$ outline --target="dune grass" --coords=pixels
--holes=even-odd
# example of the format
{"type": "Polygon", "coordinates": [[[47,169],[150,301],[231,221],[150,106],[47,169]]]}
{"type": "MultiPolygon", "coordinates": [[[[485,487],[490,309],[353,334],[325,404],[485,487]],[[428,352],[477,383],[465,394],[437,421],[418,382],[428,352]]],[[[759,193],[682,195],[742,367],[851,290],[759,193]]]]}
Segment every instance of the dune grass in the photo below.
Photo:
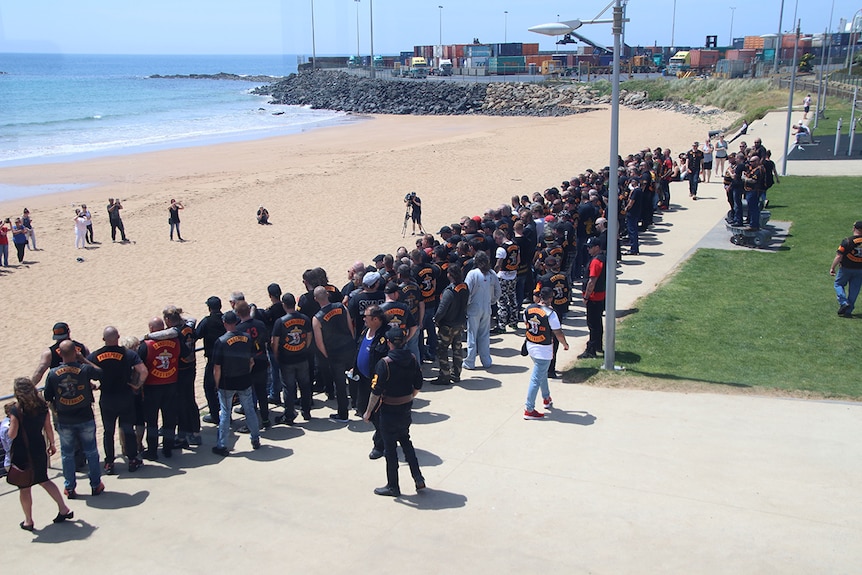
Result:
{"type": "MultiPolygon", "coordinates": [[[[837,177],[832,178],[786,177],[779,186],[769,191],[772,220],[792,222],[788,239],[778,252],[701,249],[665,284],[633,306],[637,308],[620,323],[617,334],[617,362],[628,368],[624,374],[605,376],[616,378],[648,377],[665,381],[688,380],[716,386],[758,387],[811,393],[815,396],[862,399],[862,381],[855,366],[862,329],[862,314],[850,319],[838,318],[832,278],[827,272],[840,239],[850,235],[853,221],[862,218],[859,178],[837,177]]],[[[579,369],[591,370],[602,363],[598,360],[579,361],[571,377],[577,381],[579,369]]]]}

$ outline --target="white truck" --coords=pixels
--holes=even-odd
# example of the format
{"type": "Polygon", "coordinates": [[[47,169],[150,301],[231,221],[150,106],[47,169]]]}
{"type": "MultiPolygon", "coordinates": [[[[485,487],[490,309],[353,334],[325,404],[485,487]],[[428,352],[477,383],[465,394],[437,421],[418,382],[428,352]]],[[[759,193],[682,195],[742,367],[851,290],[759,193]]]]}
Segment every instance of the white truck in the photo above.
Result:
{"type": "Polygon", "coordinates": [[[441,59],[438,65],[437,74],[440,76],[451,76],[453,72],[453,65],[451,59],[441,59]]]}

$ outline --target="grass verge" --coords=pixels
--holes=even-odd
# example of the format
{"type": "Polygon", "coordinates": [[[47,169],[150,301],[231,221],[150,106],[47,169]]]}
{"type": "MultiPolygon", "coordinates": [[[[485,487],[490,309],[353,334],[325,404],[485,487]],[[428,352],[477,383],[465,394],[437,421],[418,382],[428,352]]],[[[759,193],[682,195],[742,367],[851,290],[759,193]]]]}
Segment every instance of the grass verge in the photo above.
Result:
{"type": "MultiPolygon", "coordinates": [[[[862,381],[854,368],[862,329],[862,315],[851,319],[838,318],[832,280],[827,271],[841,238],[850,235],[853,222],[860,217],[860,178],[787,177],[769,193],[773,220],[793,222],[787,240],[777,253],[699,249],[668,282],[635,304],[636,311],[622,321],[617,330],[617,362],[628,368],[623,374],[603,374],[595,378],[599,384],[620,383],[643,377],[650,378],[644,387],[676,389],[680,381],[693,382],[707,390],[759,388],[763,391],[810,397],[862,399],[862,381]]],[[[601,364],[601,360],[586,360],[565,375],[567,380],[577,381],[601,364]]]]}

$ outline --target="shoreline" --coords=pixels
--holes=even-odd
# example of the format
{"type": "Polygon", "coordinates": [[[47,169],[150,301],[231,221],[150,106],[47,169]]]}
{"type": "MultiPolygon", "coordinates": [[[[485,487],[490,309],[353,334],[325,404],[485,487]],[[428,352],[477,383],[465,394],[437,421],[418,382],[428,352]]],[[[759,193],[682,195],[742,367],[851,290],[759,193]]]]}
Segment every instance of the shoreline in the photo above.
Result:
{"type": "MultiPolygon", "coordinates": [[[[345,283],[345,269],[358,259],[368,263],[377,253],[393,253],[401,244],[412,248],[413,238],[401,236],[404,194],[415,190],[423,200],[423,219],[428,231],[507,202],[510,197],[540,191],[589,168],[598,169],[608,164],[608,109],[565,117],[386,116],[274,138],[85,160],[71,163],[0,168],[0,181],[13,185],[91,182],[89,187],[61,193],[0,202],[2,217],[18,215],[25,205],[32,211],[39,251],[25,253],[30,267],[0,268],[0,280],[6,284],[8,312],[0,318],[0,367],[7,376],[0,383],[0,393],[7,392],[14,377],[31,374],[57,320],[70,322],[72,337],[95,349],[105,325],[115,325],[122,334],[144,335],[148,320],[171,302],[199,319],[206,312],[205,298],[218,294],[226,304],[229,291],[244,290],[250,302],[267,303],[265,286],[274,281],[295,294],[302,293],[301,273],[307,268],[322,266],[335,286],[345,283]],[[87,202],[94,215],[95,240],[103,243],[81,251],[73,249],[72,206],[87,202]],[[108,196],[122,199],[128,244],[111,244],[105,206],[108,196]],[[187,209],[181,212],[184,243],[168,241],[167,206],[171,197],[184,202],[187,209]],[[254,215],[259,203],[270,209],[272,226],[257,226],[254,215]]],[[[714,115],[704,119],[668,112],[621,109],[620,150],[624,155],[648,146],[682,150],[722,120],[714,115]]]]}

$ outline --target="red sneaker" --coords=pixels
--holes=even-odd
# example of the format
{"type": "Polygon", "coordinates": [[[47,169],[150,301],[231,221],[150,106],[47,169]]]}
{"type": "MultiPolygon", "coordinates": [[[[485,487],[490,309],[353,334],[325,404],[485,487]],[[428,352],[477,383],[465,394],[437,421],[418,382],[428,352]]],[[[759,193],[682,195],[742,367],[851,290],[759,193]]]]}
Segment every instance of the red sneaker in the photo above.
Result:
{"type": "Polygon", "coordinates": [[[544,418],[544,414],[540,413],[534,409],[530,411],[525,410],[524,415],[524,420],[540,420],[544,418]]]}
{"type": "Polygon", "coordinates": [[[553,405],[553,401],[551,397],[550,396],[548,397],[543,399],[543,403],[545,408],[551,408],[553,405]]]}

